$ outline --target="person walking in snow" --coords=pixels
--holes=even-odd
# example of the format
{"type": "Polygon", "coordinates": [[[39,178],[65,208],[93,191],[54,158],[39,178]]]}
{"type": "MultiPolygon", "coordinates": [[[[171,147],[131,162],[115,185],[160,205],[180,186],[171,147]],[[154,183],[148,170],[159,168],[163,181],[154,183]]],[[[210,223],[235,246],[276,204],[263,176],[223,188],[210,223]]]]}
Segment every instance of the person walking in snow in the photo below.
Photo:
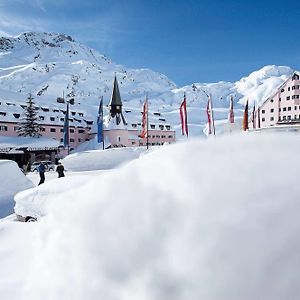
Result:
{"type": "Polygon", "coordinates": [[[38,167],[38,171],[40,176],[40,181],[38,185],[39,185],[45,182],[45,169],[46,169],[45,165],[41,162],[38,167]]]}
{"type": "Polygon", "coordinates": [[[64,167],[59,161],[57,168],[56,167],[56,171],[58,174],[58,178],[66,176],[64,174],[64,167]]]}

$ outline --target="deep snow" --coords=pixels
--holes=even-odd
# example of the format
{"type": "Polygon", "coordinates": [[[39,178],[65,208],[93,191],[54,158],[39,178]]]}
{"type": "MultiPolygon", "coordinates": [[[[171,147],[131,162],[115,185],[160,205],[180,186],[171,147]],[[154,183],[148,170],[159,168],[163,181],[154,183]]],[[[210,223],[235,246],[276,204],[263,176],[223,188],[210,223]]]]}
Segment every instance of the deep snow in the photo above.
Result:
{"type": "Polygon", "coordinates": [[[0,293],[4,299],[113,299],[181,299],[210,300],[297,299],[300,292],[298,281],[299,276],[300,246],[298,235],[300,228],[298,213],[300,208],[297,171],[295,163],[300,143],[297,135],[261,134],[236,135],[206,140],[195,140],[165,147],[139,158],[112,172],[81,178],[77,176],[50,181],[28,193],[18,193],[17,201],[35,204],[43,210],[43,216],[39,222],[27,224],[14,223],[8,220],[0,223],[0,258],[0,276],[1,280],[0,293]]]}

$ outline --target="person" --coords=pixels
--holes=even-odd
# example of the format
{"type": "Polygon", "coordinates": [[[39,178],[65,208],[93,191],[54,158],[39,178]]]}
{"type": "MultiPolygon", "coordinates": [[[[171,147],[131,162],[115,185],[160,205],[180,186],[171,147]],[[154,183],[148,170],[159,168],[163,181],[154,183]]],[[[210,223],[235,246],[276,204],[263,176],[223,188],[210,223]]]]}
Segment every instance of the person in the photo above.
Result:
{"type": "Polygon", "coordinates": [[[40,176],[40,181],[38,185],[39,185],[45,182],[45,169],[46,169],[45,165],[41,162],[38,167],[38,171],[40,176]]]}
{"type": "Polygon", "coordinates": [[[64,174],[64,167],[59,161],[57,168],[56,167],[56,171],[58,174],[58,178],[66,176],[64,174]]]}

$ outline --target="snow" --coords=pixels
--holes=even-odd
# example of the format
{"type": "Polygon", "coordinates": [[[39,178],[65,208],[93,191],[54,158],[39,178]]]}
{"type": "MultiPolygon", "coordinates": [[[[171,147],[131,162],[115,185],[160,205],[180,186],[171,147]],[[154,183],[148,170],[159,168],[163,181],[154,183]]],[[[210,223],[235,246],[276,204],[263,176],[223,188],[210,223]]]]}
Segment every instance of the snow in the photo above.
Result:
{"type": "MultiPolygon", "coordinates": [[[[141,300],[154,299],[203,299],[210,300],[297,299],[300,289],[298,282],[299,275],[300,244],[298,236],[300,225],[298,214],[300,208],[297,170],[295,163],[300,143],[296,134],[234,134],[220,138],[202,140],[196,139],[164,147],[145,155],[111,172],[104,172],[95,176],[75,176],[56,179],[16,196],[17,204],[43,210],[42,218],[36,223],[17,223],[7,220],[0,223],[0,257],[6,259],[0,259],[0,294],[3,299],[99,299],[141,300]]],[[[94,156],[89,159],[96,162],[98,158],[94,156]]]]}
{"type": "Polygon", "coordinates": [[[124,163],[131,160],[136,159],[143,153],[147,150],[143,147],[135,148],[127,148],[114,148],[106,150],[97,150],[85,151],[72,154],[66,157],[61,161],[64,166],[66,170],[74,171],[76,172],[80,171],[103,170],[115,168],[124,163]]]}
{"type": "Polygon", "coordinates": [[[9,214],[13,213],[13,209],[15,204],[14,199],[14,195],[23,190],[33,187],[33,185],[30,180],[28,180],[19,168],[17,164],[13,161],[9,160],[5,160],[1,159],[0,162],[0,219],[6,216],[9,214]]]}
{"type": "Polygon", "coordinates": [[[18,148],[22,147],[27,148],[41,149],[48,148],[56,148],[60,145],[59,141],[52,139],[44,137],[37,138],[29,137],[12,137],[0,136],[0,149],[3,148],[3,149],[8,148],[18,148]]]}

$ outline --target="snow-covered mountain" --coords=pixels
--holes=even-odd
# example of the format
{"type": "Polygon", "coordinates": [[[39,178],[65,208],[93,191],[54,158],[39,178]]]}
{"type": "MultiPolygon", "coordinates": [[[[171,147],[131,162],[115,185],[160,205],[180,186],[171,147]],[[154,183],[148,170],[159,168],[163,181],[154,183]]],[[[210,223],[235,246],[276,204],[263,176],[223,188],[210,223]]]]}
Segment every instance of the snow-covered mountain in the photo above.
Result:
{"type": "Polygon", "coordinates": [[[63,95],[75,99],[75,106],[90,118],[96,118],[99,100],[102,95],[106,104],[110,100],[113,78],[116,73],[119,82],[123,105],[136,111],[136,117],[140,117],[139,112],[147,92],[151,109],[164,112],[169,122],[178,130],[179,122],[178,108],[185,91],[187,95],[190,131],[196,135],[201,134],[206,120],[205,110],[207,98],[206,93],[212,94],[216,119],[226,119],[229,100],[229,95],[233,95],[236,105],[238,115],[241,111],[244,100],[248,97],[250,104],[260,103],[278,86],[286,80],[293,70],[289,67],[275,66],[267,66],[234,83],[229,82],[207,83],[194,83],[188,86],[178,87],[164,75],[148,69],[131,69],[115,63],[107,57],[88,47],[75,41],[72,37],[61,34],[28,32],[16,37],[9,38],[5,37],[0,38],[0,99],[5,100],[25,102],[29,92],[33,94],[35,101],[38,105],[58,105],[56,99],[63,95]]]}

